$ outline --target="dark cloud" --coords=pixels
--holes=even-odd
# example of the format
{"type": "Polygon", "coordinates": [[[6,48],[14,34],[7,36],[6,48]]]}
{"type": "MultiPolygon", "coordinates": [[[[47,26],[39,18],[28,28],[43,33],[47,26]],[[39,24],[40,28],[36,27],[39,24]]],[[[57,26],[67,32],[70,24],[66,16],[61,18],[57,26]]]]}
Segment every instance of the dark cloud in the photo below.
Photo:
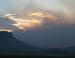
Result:
{"type": "Polygon", "coordinates": [[[62,47],[66,47],[75,45],[75,41],[74,43],[75,39],[75,35],[74,37],[75,31],[75,25],[72,25],[68,26],[70,25],[64,26],[59,26],[51,23],[51,24],[43,26],[41,29],[37,30],[30,30],[25,32],[19,31],[17,31],[14,33],[15,37],[16,37],[25,42],[32,45],[42,48],[52,48],[57,47],[61,48],[62,47]]]}

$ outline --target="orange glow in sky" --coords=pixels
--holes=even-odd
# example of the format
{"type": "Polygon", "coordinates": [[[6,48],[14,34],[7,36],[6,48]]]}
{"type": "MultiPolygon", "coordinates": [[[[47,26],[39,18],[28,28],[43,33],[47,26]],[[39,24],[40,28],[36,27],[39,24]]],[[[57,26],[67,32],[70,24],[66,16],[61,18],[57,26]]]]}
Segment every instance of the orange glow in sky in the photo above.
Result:
{"type": "Polygon", "coordinates": [[[13,31],[9,29],[0,29],[0,31],[4,31],[11,32],[13,31]]]}
{"type": "Polygon", "coordinates": [[[32,28],[38,27],[43,25],[43,21],[45,20],[44,18],[46,17],[46,18],[48,18],[48,19],[45,19],[51,21],[51,19],[54,20],[57,18],[51,14],[53,14],[45,13],[45,12],[35,12],[35,11],[34,12],[28,12],[24,14],[23,16],[21,15],[21,17],[18,17],[16,14],[7,14],[5,15],[7,17],[16,23],[15,24],[11,24],[17,27],[16,27],[25,31],[32,28]],[[24,17],[23,19],[22,17],[24,17]],[[24,16],[25,16],[25,17],[24,16]]]}

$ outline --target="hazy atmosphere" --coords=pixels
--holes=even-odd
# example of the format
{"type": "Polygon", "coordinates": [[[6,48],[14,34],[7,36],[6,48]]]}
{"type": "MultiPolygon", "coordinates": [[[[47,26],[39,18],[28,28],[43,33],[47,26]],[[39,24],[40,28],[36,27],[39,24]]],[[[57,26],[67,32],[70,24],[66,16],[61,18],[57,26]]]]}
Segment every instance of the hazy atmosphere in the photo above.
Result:
{"type": "Polygon", "coordinates": [[[0,0],[0,27],[1,31],[4,30],[9,31],[7,32],[12,31],[14,36],[15,37],[20,40],[31,45],[41,48],[60,48],[64,47],[75,46],[75,0],[0,0]]]}

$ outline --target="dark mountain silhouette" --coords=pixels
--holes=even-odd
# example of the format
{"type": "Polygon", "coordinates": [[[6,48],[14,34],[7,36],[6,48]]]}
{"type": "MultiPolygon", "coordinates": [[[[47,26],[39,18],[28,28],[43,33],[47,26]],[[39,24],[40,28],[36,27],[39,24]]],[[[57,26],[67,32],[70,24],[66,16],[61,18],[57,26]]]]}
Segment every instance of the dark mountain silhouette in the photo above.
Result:
{"type": "Polygon", "coordinates": [[[0,54],[5,53],[37,53],[42,51],[42,50],[33,46],[27,44],[13,37],[12,32],[1,31],[0,34],[0,54]]]}
{"type": "Polygon", "coordinates": [[[69,53],[72,53],[70,54],[75,55],[75,46],[70,46],[72,47],[64,48],[65,51],[69,51],[69,53]]]}
{"type": "Polygon", "coordinates": [[[54,48],[52,49],[45,50],[47,51],[44,53],[55,55],[68,55],[72,54],[68,51],[63,50],[65,49],[54,48]]]}
{"type": "Polygon", "coordinates": [[[55,55],[66,55],[70,56],[71,55],[75,55],[75,46],[71,46],[73,47],[61,48],[55,48],[46,50],[45,53],[55,55]]]}

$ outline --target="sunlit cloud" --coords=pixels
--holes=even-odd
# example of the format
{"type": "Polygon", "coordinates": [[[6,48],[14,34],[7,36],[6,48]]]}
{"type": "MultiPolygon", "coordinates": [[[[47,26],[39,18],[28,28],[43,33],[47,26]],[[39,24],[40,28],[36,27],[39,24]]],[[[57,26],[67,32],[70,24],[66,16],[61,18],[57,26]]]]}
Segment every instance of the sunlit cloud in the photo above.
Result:
{"type": "Polygon", "coordinates": [[[6,14],[5,16],[7,17],[14,22],[16,22],[11,25],[15,26],[16,26],[16,27],[25,31],[32,28],[36,28],[42,26],[44,23],[43,24],[44,20],[47,20],[49,21],[57,19],[58,18],[54,16],[50,13],[48,13],[40,11],[41,12],[35,11],[37,12],[33,11],[35,12],[28,12],[25,14],[23,14],[23,16],[22,15],[19,15],[19,16],[15,14],[6,14]],[[24,15],[25,17],[26,18],[21,18],[21,17],[22,16],[23,17],[24,15]],[[45,19],[45,18],[46,18],[47,19],[45,19]]]}
{"type": "MultiPolygon", "coordinates": [[[[0,8],[0,12],[1,12],[5,13],[2,15],[5,16],[9,18],[10,20],[14,22],[12,25],[13,26],[17,27],[17,28],[25,30],[26,29],[27,30],[31,28],[35,28],[43,25],[44,21],[46,20],[51,22],[51,21],[55,23],[57,23],[55,22],[61,23],[61,22],[65,24],[75,24],[75,10],[74,12],[75,7],[73,6],[75,6],[74,2],[75,2],[74,0],[19,0],[21,1],[16,0],[12,0],[8,1],[10,0],[4,1],[5,0],[0,0],[1,2],[1,4],[0,4],[2,8],[0,8]]],[[[61,25],[60,23],[59,25],[61,25]]]]}
{"type": "Polygon", "coordinates": [[[12,32],[12,30],[8,29],[0,29],[0,31],[12,32]]]}

